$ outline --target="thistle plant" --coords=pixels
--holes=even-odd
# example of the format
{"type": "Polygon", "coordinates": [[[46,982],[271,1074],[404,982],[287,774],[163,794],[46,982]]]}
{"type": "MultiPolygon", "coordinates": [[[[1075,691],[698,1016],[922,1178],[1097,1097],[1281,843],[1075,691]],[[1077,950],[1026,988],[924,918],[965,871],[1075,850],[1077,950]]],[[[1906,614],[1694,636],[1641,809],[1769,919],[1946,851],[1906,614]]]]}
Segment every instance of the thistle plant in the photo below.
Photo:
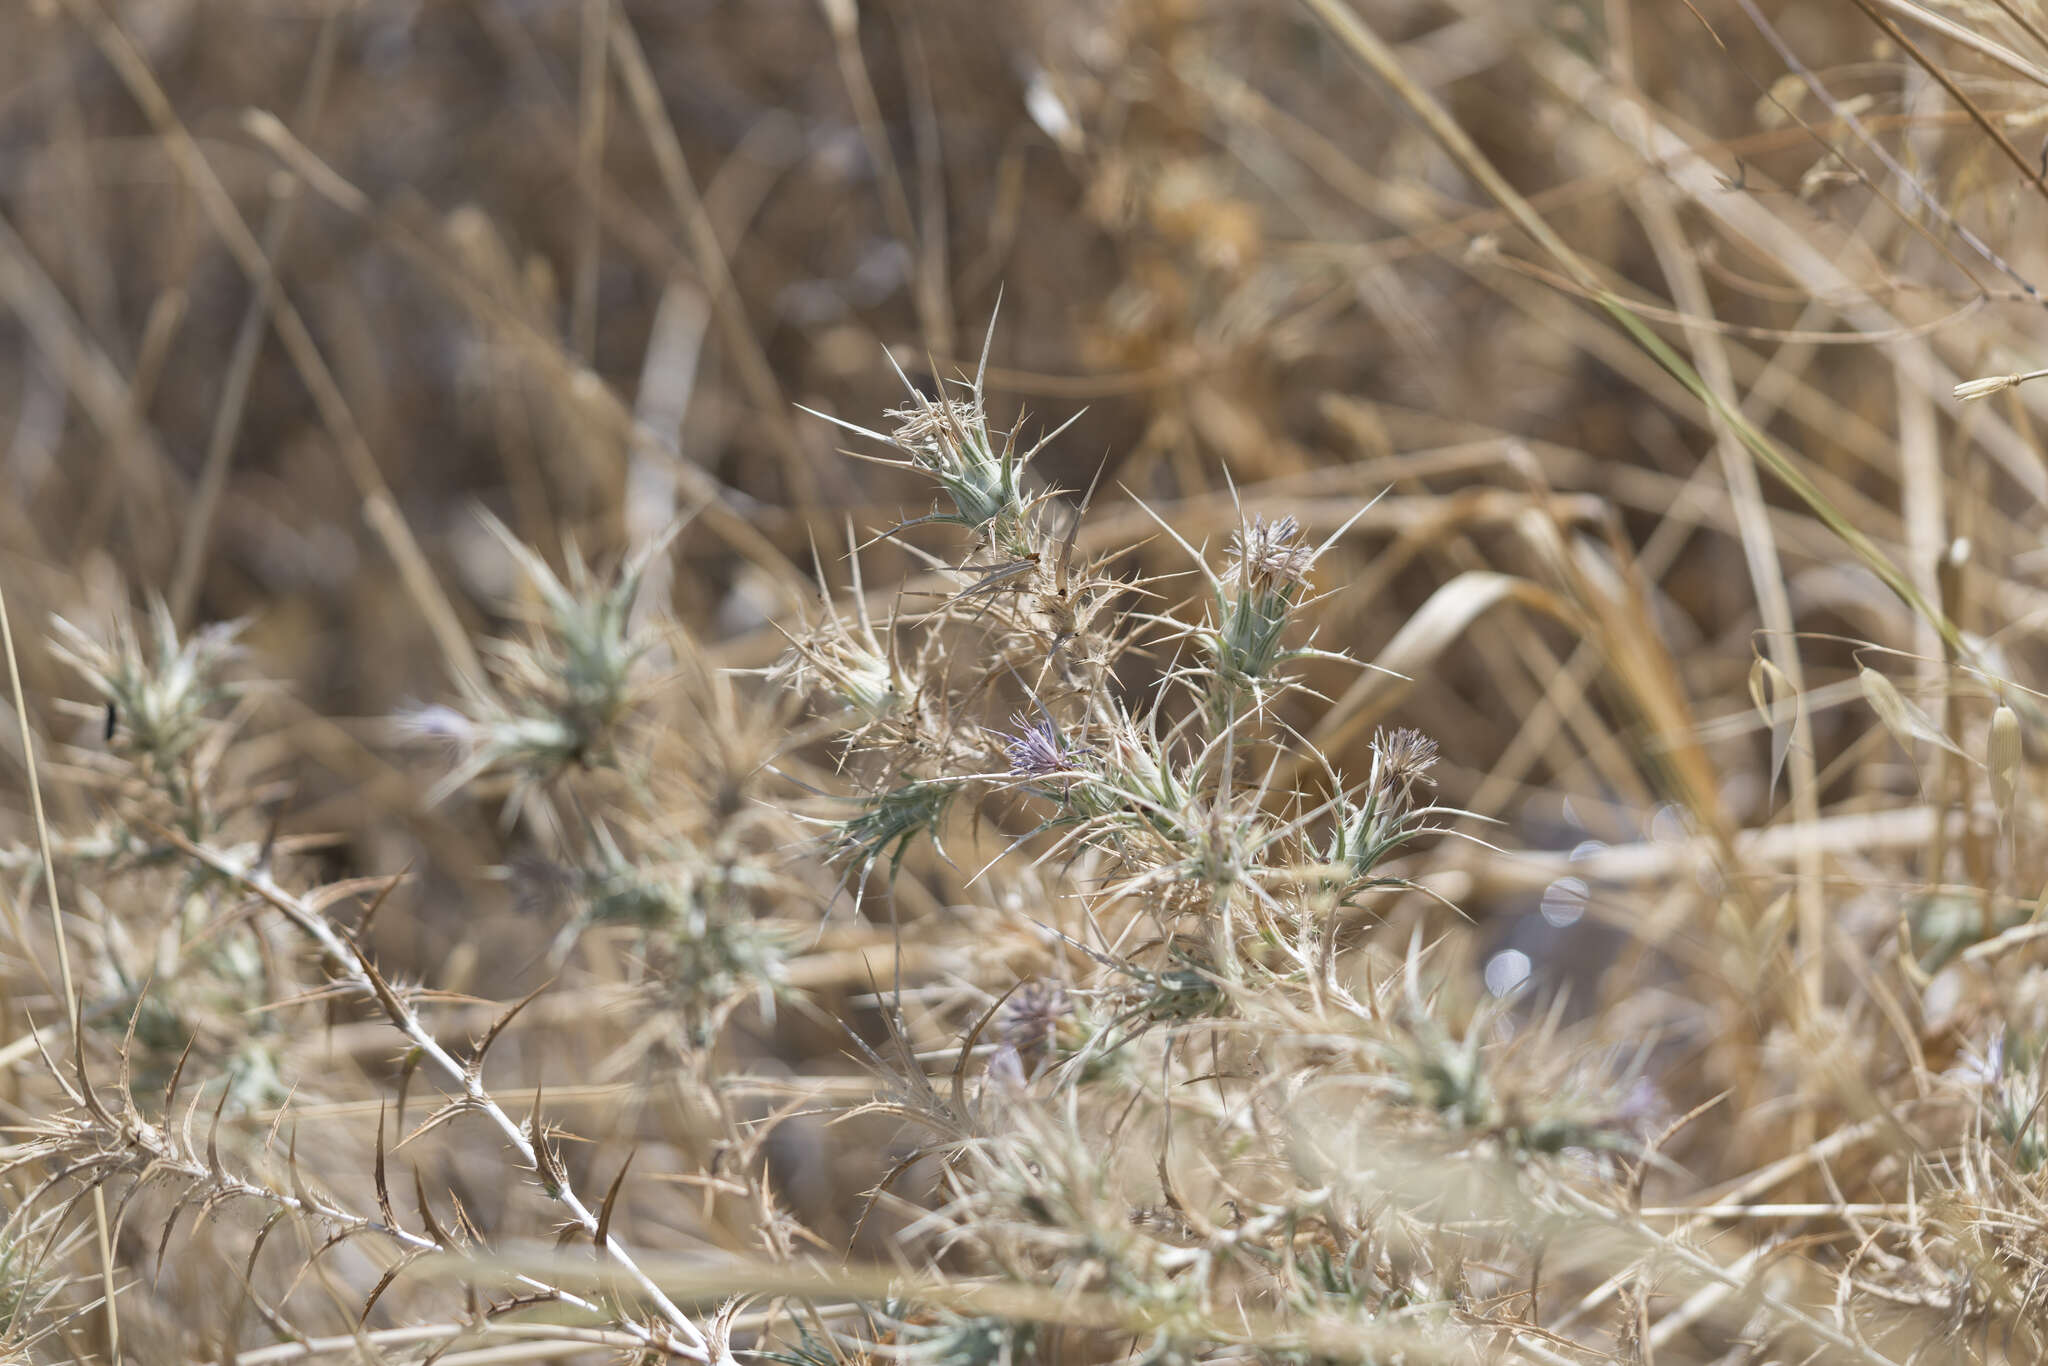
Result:
{"type": "Polygon", "coordinates": [[[201,628],[182,639],[164,603],[153,598],[141,624],[118,612],[105,639],[62,617],[52,618],[52,654],[76,673],[93,701],[72,700],[65,710],[94,724],[74,759],[100,785],[99,826],[90,836],[55,841],[74,877],[91,871],[87,905],[102,905],[108,896],[132,902],[128,917],[101,915],[80,994],[81,1023],[117,1048],[137,1084],[160,1089],[186,1059],[197,1055],[222,1073],[216,1103],[223,1113],[239,1114],[280,1101],[288,1089],[281,1076],[284,1030],[263,1008],[275,983],[267,960],[277,949],[276,937],[223,914],[227,888],[208,870],[191,866],[176,847],[179,840],[209,840],[252,860],[268,857],[280,842],[273,820],[258,810],[257,793],[235,769],[234,747],[263,689],[236,673],[242,621],[201,628]]]}
{"type": "Polygon", "coordinates": [[[509,772],[517,783],[508,815],[570,773],[603,770],[620,779],[611,794],[636,832],[625,842],[613,824],[589,814],[568,830],[562,857],[524,860],[512,873],[552,909],[567,909],[548,959],[560,967],[586,932],[611,926],[634,930],[664,1007],[676,1011],[686,1038],[708,1044],[718,1021],[744,996],[772,1002],[780,970],[783,933],[759,917],[758,905],[784,886],[753,841],[745,788],[753,775],[718,768],[742,762],[734,751],[746,743],[746,729],[728,684],[692,665],[661,681],[648,677],[647,660],[662,644],[691,651],[680,631],[663,635],[657,614],[636,628],[632,613],[648,568],[670,546],[680,523],[632,554],[603,582],[571,547],[565,575],[558,576],[539,555],[487,515],[486,524],[514,558],[539,598],[542,615],[527,638],[487,641],[495,687],[466,686],[470,709],[429,706],[404,718],[412,733],[456,739],[462,760],[434,789],[437,799],[494,772],[509,772]],[[699,727],[723,740],[699,745],[680,781],[657,782],[652,764],[625,761],[621,746],[637,711],[667,685],[672,692],[695,671],[699,727]]]}
{"type": "Polygon", "coordinates": [[[104,749],[159,793],[190,832],[202,831],[209,818],[201,800],[230,729],[220,712],[244,692],[244,685],[228,678],[224,670],[238,655],[236,640],[246,623],[220,623],[182,639],[164,601],[152,598],[141,629],[126,612],[115,616],[111,640],[103,640],[64,617],[52,617],[53,653],[74,670],[97,697],[97,706],[77,706],[73,711],[100,724],[104,749]]]}
{"type": "Polygon", "coordinates": [[[829,596],[824,600],[822,620],[791,641],[791,649],[769,674],[771,680],[802,696],[823,695],[843,709],[851,723],[848,734],[864,738],[873,733],[880,744],[890,743],[906,733],[898,727],[918,724],[912,717],[925,693],[922,660],[908,665],[896,655],[897,632],[890,630],[890,643],[885,645],[868,613],[856,557],[851,618],[841,618],[829,596]]]}
{"type": "Polygon", "coordinates": [[[1406,728],[1377,734],[1372,745],[1372,768],[1360,795],[1342,799],[1335,812],[1324,849],[1324,861],[1334,872],[1330,885],[1346,897],[1382,884],[1376,870],[1408,843],[1428,831],[1433,808],[1417,805],[1418,790],[1428,785],[1437,756],[1436,744],[1418,731],[1406,728]]]}
{"type": "MultiPolygon", "coordinates": [[[[935,481],[941,511],[881,530],[932,567],[913,609],[872,607],[855,548],[851,600],[827,591],[773,668],[722,671],[681,625],[631,609],[659,543],[600,575],[572,550],[560,572],[497,526],[538,605],[524,633],[485,643],[488,678],[455,680],[456,703],[413,713],[412,730],[457,741],[458,759],[434,795],[512,796],[492,873],[539,935],[532,995],[491,1008],[384,969],[375,950],[399,876],[308,885],[307,838],[281,832],[232,750],[258,694],[229,677],[232,632],[61,635],[90,695],[134,727],[80,762],[107,795],[98,839],[59,846],[98,852],[84,1024],[53,1093],[0,1172],[44,1180],[11,1224],[42,1253],[92,1190],[112,1191],[169,1247],[184,1209],[243,1205],[301,1233],[298,1252],[254,1239],[235,1328],[291,1336],[308,1276],[332,1275],[358,1332],[390,1320],[516,1338],[544,1311],[575,1343],[709,1366],[747,1354],[807,1366],[1014,1366],[1055,1360],[1189,1363],[1466,1359],[1490,1342],[1550,1350],[1521,1307],[1684,1266],[1689,1296],[1719,1281],[1685,1240],[1643,1231],[1642,1180],[1678,1170],[1656,1152],[1667,1104],[1644,1058],[1529,992],[1476,1000],[1457,913],[1414,891],[1420,866],[1462,814],[1435,800],[1436,744],[1405,726],[1375,732],[1362,778],[1315,748],[1311,670],[1351,663],[1314,645],[1309,613],[1344,531],[1312,544],[1291,515],[1241,517],[1217,556],[1179,532],[1148,548],[1094,549],[1081,506],[1036,483],[1021,426],[995,433],[978,379],[895,411],[894,463],[935,481]],[[883,1125],[880,1139],[820,1151],[869,1165],[847,1237],[882,1253],[835,1284],[815,1254],[835,1244],[796,1212],[788,1157],[806,1122],[832,1135],[883,1125]],[[380,1032],[354,1084],[382,1110],[354,1151],[324,1151],[321,1124],[294,1125],[346,1086],[306,1061],[324,1025],[380,1032]],[[562,1110],[627,1097],[635,1149],[576,1142],[593,1124],[562,1110]],[[822,1026],[832,1064],[792,1077],[765,1064],[822,1026]],[[471,1298],[452,1310],[414,1263],[431,1256],[471,1298]],[[559,1106],[543,1059],[568,1054],[582,1070],[559,1106]],[[767,1266],[791,1287],[769,1307],[745,1298],[767,1266]],[[1192,564],[1202,590],[1177,603],[1164,590],[1192,564]],[[100,910],[118,875],[146,895],[100,910]],[[390,1189],[409,1166],[410,1206],[390,1189]]],[[[1957,1107],[1955,1152],[1913,1168],[1930,1188],[2018,1193],[2041,1166],[2038,1058],[2016,1042],[1941,1099],[1957,1107]]],[[[1926,1221],[1871,1241],[1960,1322],[2006,1313],[2044,1279],[2004,1229],[1926,1221]]],[[[1776,1300],[1758,1309],[1764,1338],[1839,1349],[1851,1333],[1805,1304],[1776,1300]]]]}
{"type": "Polygon", "coordinates": [[[887,854],[892,873],[898,869],[913,842],[923,835],[939,848],[939,829],[961,786],[952,780],[909,779],[860,803],[860,811],[838,822],[833,835],[833,856],[856,866],[863,877],[887,854]]]}
{"type": "Polygon", "coordinates": [[[1020,422],[1004,432],[990,431],[982,387],[995,330],[991,324],[974,380],[927,397],[898,372],[910,390],[910,403],[885,413],[894,425],[887,435],[829,417],[845,429],[894,448],[900,456],[868,458],[925,474],[935,482],[949,505],[899,527],[898,531],[928,523],[952,524],[972,531],[976,550],[992,557],[977,567],[990,584],[1037,563],[1045,548],[1045,528],[1038,523],[1044,499],[1026,491],[1027,466],[1064,428],[1052,431],[1026,450],[1018,450],[1020,422]]]}
{"type": "Polygon", "coordinates": [[[1290,514],[1269,521],[1260,516],[1235,531],[1226,571],[1212,583],[1216,595],[1214,624],[1198,635],[1209,657],[1225,706],[1235,700],[1233,693],[1258,703],[1274,681],[1277,668],[1292,656],[1283,645],[1317,554],[1302,542],[1299,525],[1290,514]]]}
{"type": "Polygon", "coordinates": [[[658,642],[651,632],[632,629],[632,609],[648,565],[667,548],[678,526],[641,548],[602,585],[572,545],[563,577],[491,515],[483,512],[484,523],[521,570],[538,599],[540,614],[524,638],[494,638],[487,643],[492,680],[463,679],[463,706],[425,706],[402,718],[406,730],[420,738],[452,744],[460,762],[429,794],[436,803],[488,772],[509,772],[522,794],[571,770],[615,766],[618,731],[643,693],[642,663],[658,642]]]}
{"type": "Polygon", "coordinates": [[[557,895],[573,908],[556,939],[550,959],[560,966],[586,931],[611,925],[637,930],[639,948],[665,994],[698,1033],[738,994],[772,999],[781,971],[786,934],[755,916],[755,903],[781,886],[771,870],[743,855],[716,856],[689,844],[669,848],[659,857],[631,857],[607,825],[593,828],[589,854],[581,867],[521,870],[530,875],[557,879],[557,895]]]}
{"type": "Polygon", "coordinates": [[[1212,731],[1228,730],[1242,716],[1259,714],[1290,685],[1287,669],[1295,662],[1311,658],[1341,660],[1343,656],[1315,649],[1306,642],[1288,645],[1290,629],[1307,600],[1311,573],[1318,559],[1348,530],[1363,508],[1318,547],[1306,544],[1298,520],[1287,514],[1271,520],[1258,515],[1234,529],[1227,558],[1219,573],[1165,521],[1159,523],[1194,561],[1209,590],[1208,616],[1198,625],[1179,625],[1175,629],[1197,645],[1201,662],[1183,675],[1203,690],[1212,731]]]}
{"type": "MultiPolygon", "coordinates": [[[[894,539],[945,526],[968,533],[938,559],[949,590],[934,608],[877,621],[858,600],[797,637],[773,677],[815,702],[852,814],[833,817],[823,849],[862,875],[886,862],[890,880],[935,876],[956,840],[990,849],[968,889],[1026,864],[1047,870],[1053,894],[1018,909],[1053,955],[1038,975],[988,985],[987,1004],[962,1012],[951,1096],[892,1063],[885,1110],[927,1140],[908,1151],[939,1162],[939,1194],[905,1235],[935,1260],[1069,1293],[1102,1295],[1151,1325],[1128,1340],[1145,1360],[1212,1360],[1229,1350],[1219,1303],[1291,1261],[1287,1229],[1343,1223],[1357,1242],[1387,1236],[1365,1196],[1338,1213],[1313,1143],[1296,1156],[1234,1157],[1233,1115],[1288,1126],[1292,1093],[1373,1097],[1367,1131],[1408,1135],[1424,1115],[1442,1140],[1427,1149],[1452,1167],[1470,1152],[1510,1153],[1529,1167],[1527,1199],[1574,1178],[1560,1154],[1631,1151],[1638,1131],[1611,1100],[1615,1084],[1599,1058],[1551,1078],[1550,1094],[1494,1080],[1508,1046],[1491,1014],[1454,1027],[1418,985],[1422,969],[1337,926],[1334,910],[1407,885],[1393,861],[1439,827],[1429,792],[1436,747],[1411,729],[1381,732],[1365,783],[1321,800],[1276,775],[1328,767],[1276,714],[1300,690],[1296,665],[1343,658],[1313,647],[1299,621],[1321,560],[1344,532],[1312,545],[1291,516],[1241,521],[1220,567],[1168,527],[1210,590],[1186,615],[1140,607],[1151,581],[1120,581],[1079,553],[1078,514],[1029,486],[1017,431],[993,438],[979,378],[940,399],[915,398],[889,436],[856,428],[938,483],[943,511],[885,530],[894,539]],[[1165,648],[1178,656],[1121,674],[1098,666],[1165,648]],[[965,1086],[975,1045],[986,1049],[978,1094],[965,1086]],[[1307,1035],[1326,1041],[1311,1057],[1288,1041],[1307,1035]]],[[[962,1361],[1022,1347],[1006,1320],[890,1310],[889,1324],[946,1323],[948,1327],[864,1351],[962,1361]]],[[[1327,1288],[1283,1303],[1354,1322],[1398,1298],[1468,1304],[1448,1285],[1409,1286],[1390,1267],[1361,1292],[1331,1261],[1327,1288]]],[[[1449,1332],[1448,1316],[1417,1341],[1449,1332]]]]}

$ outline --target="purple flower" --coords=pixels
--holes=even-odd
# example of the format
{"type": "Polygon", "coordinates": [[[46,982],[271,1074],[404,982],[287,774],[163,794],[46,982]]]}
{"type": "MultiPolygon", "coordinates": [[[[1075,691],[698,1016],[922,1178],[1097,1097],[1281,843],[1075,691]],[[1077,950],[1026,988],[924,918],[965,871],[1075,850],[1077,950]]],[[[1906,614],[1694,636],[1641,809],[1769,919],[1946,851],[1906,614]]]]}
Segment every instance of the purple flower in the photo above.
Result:
{"type": "Polygon", "coordinates": [[[1070,1015],[1069,998],[1063,985],[1055,980],[1035,979],[1018,988],[1005,1003],[997,1018],[996,1030],[999,1041],[1021,1060],[1034,1064],[1045,1057],[1054,1045],[1061,1025],[1070,1015]]]}
{"type": "Polygon", "coordinates": [[[1075,751],[1065,741],[1052,721],[1048,719],[1025,725],[1020,732],[1007,739],[1006,750],[1012,776],[1025,779],[1044,779],[1069,771],[1074,767],[1075,751]]]}

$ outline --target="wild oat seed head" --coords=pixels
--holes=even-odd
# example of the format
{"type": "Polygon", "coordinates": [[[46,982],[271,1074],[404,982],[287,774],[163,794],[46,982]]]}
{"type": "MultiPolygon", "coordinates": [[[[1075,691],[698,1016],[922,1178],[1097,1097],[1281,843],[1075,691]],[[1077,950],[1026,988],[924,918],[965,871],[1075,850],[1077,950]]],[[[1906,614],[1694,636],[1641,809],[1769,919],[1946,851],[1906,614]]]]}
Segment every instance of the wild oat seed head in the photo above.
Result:
{"type": "Polygon", "coordinates": [[[2014,375],[1999,375],[1968,380],[1954,386],[1953,395],[1957,400],[1967,402],[1989,397],[2014,386],[2018,377],[2014,375]]]}

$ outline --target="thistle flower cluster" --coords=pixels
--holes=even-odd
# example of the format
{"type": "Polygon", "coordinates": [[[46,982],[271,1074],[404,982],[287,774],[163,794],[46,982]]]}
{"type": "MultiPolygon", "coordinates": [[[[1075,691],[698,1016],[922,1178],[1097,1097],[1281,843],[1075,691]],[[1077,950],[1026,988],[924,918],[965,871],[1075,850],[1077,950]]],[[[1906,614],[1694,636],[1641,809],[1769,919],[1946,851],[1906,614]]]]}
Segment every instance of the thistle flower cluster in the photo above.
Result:
{"type": "MultiPolygon", "coordinates": [[[[476,1267],[464,1333],[542,1327],[519,1316],[540,1306],[583,1346],[711,1366],[746,1352],[793,1366],[1310,1362],[1481,1359],[1518,1350],[1630,1358],[1620,1338],[1535,1326],[1531,1310],[1690,1267],[1689,1296],[1720,1294],[1729,1279],[1686,1238],[1645,1232],[1644,1173],[1666,1171],[1650,1135],[1670,1126],[1645,1058],[1520,988],[1478,1001],[1456,914],[1418,891],[1416,871],[1460,813],[1437,803],[1438,747],[1416,729],[1381,729],[1357,757],[1316,750],[1322,679],[1352,662],[1314,647],[1304,612],[1345,530],[1313,543],[1293,515],[1248,516],[1193,534],[1096,553],[1079,509],[1036,483],[1018,428],[994,433],[979,382],[893,412],[892,462],[937,484],[938,512],[883,531],[933,567],[907,611],[873,608],[856,565],[851,598],[828,594],[765,678],[715,670],[679,626],[636,626],[635,599],[655,546],[600,575],[572,551],[560,572],[496,527],[533,592],[526,631],[483,646],[491,668],[412,724],[459,747],[439,794],[509,801],[501,867],[538,976],[564,979],[445,1043],[441,1016],[475,1000],[386,975],[375,953],[390,876],[293,889],[308,868],[234,743],[258,693],[232,679],[233,627],[180,638],[161,609],[105,642],[66,624],[56,634],[111,737],[70,757],[94,782],[100,830],[54,843],[73,872],[97,860],[79,923],[81,1029],[0,1171],[39,1181],[0,1233],[0,1309],[55,1294],[8,1258],[69,1255],[96,1190],[155,1220],[168,1247],[181,1210],[247,1203],[310,1249],[262,1267],[263,1233],[245,1250],[250,1321],[310,1342],[283,1309],[312,1266],[348,1291],[347,1345],[374,1353],[378,1317],[449,1315],[403,1272],[420,1256],[476,1267]],[[779,1189],[802,1125],[887,1125],[886,1140],[821,1149],[862,1176],[851,1226],[887,1255],[817,1296],[821,1244],[779,1189]],[[641,1237],[790,1267],[792,1292],[770,1307],[675,1300],[634,1251],[641,1237]],[[546,1102],[565,1052],[595,1080],[576,1104],[630,1097],[639,1161],[662,1164],[656,1200],[620,1164],[596,1176],[546,1102]],[[355,1150],[306,1156],[333,1126],[293,1124],[335,1075],[333,1033],[376,1028],[349,1112],[389,1107],[355,1150]],[[830,1076],[789,1076],[780,1064],[823,1025],[830,1076]],[[511,1177],[477,1193],[475,1125],[511,1177]],[[603,1290],[549,1278],[573,1256],[593,1258],[603,1290]],[[347,1199],[320,1178],[355,1162],[365,1194],[347,1199]],[[409,1163],[414,1199],[402,1214],[388,1186],[409,1163]],[[1191,564],[1201,583],[1186,602],[1164,592],[1191,564]],[[527,1251],[535,1230],[562,1238],[551,1260],[527,1251]],[[872,1075],[842,1074],[848,1048],[872,1075]]],[[[1913,1097],[1912,1124],[1951,1124],[1945,1151],[1899,1156],[1909,1186],[1949,1207],[2030,1208],[2047,1155],[2039,1031],[2012,1027],[1986,1056],[1913,1097]]],[[[1859,1252],[1948,1323],[2017,1322],[2048,1288],[2048,1265],[2009,1218],[1881,1220],[1859,1252]]],[[[2031,944],[2024,924],[1960,890],[1940,914],[1902,907],[1902,971],[1980,971],[1988,926],[2031,944]]],[[[1856,1342],[1850,1331],[1762,1284],[1740,1330],[1769,1345],[1856,1342]]],[[[2003,765],[1999,817],[2017,829],[2031,803],[2021,753],[2003,765]]]]}
{"type": "Polygon", "coordinates": [[[1201,661],[1184,674],[1203,689],[1212,733],[1229,729],[1242,714],[1258,714],[1292,686],[1288,669],[1299,661],[1315,658],[1341,660],[1342,656],[1313,648],[1307,641],[1288,644],[1298,614],[1308,602],[1312,571],[1320,558],[1351,527],[1348,521],[1319,546],[1307,544],[1297,518],[1287,513],[1273,520],[1257,515],[1234,528],[1221,572],[1211,569],[1200,553],[1164,522],[1160,523],[1194,560],[1209,589],[1210,603],[1202,623],[1176,626],[1175,633],[1194,641],[1201,661]]]}
{"type": "MultiPolygon", "coordinates": [[[[904,541],[938,525],[969,533],[925,554],[943,565],[939,606],[878,620],[857,596],[796,637],[775,677],[815,703],[844,788],[825,843],[858,886],[913,878],[969,898],[1028,867],[1042,872],[1013,913],[1046,956],[1018,979],[984,968],[953,1016],[959,1058],[951,1096],[907,1063],[885,1065],[887,1099],[867,1105],[906,1122],[906,1164],[923,1154],[938,1162],[939,1195],[908,1236],[931,1256],[1014,1284],[1105,1296],[1153,1326],[1129,1341],[1142,1360],[1222,1360],[1213,1307],[1227,1294],[1356,1329],[1400,1302],[1477,1303],[1387,1250],[1405,1216],[1383,1191],[1333,1179],[1338,1150],[1433,1126],[1432,1162],[1481,1153],[1516,1156],[1537,1192],[1591,1168],[1543,1165],[1562,1154],[1628,1150],[1638,1137],[1601,1062],[1519,1078],[1498,1014],[1466,1018],[1422,984],[1441,977],[1416,954],[1390,957],[1371,915],[1409,884],[1395,861],[1440,827],[1431,791],[1436,745],[1413,729],[1380,732],[1364,783],[1349,789],[1280,715],[1313,704],[1298,670],[1347,662],[1312,646],[1299,622],[1319,562],[1344,532],[1312,544],[1294,516],[1241,518],[1216,564],[1162,516],[1156,518],[1208,587],[1194,603],[1140,611],[1158,580],[1118,578],[1078,554],[1077,521],[1047,492],[1028,489],[1016,431],[994,437],[978,380],[959,398],[919,399],[892,414],[894,463],[937,482],[942,511],[883,533],[904,541]],[[1324,1099],[1351,1098],[1351,1127],[1300,1146],[1249,1148],[1235,1127],[1319,1123],[1324,1099]],[[1300,1229],[1325,1229],[1323,1282],[1271,1299],[1271,1269],[1301,1256],[1300,1229]],[[1321,770],[1333,795],[1318,796],[1281,775],[1321,770]],[[969,849],[977,872],[956,883],[950,854],[969,849]],[[976,1046],[984,1050],[979,1092],[963,1086],[976,1046]]],[[[1024,1350],[1006,1318],[953,1320],[907,1341],[917,1315],[891,1311],[891,1336],[905,1356],[969,1359],[1024,1350]]]]}

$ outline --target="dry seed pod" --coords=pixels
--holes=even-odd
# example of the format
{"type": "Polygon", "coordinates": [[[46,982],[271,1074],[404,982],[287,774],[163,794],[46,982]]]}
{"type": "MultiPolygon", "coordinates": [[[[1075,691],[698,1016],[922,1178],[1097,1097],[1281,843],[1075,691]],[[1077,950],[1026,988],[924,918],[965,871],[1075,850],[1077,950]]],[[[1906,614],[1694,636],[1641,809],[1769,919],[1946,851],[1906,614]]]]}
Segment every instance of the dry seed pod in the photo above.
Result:
{"type": "Polygon", "coordinates": [[[1775,792],[1784,769],[1802,702],[1801,698],[1784,671],[1760,654],[1754,660],[1748,680],[1751,698],[1758,713],[1771,728],[1771,763],[1769,792],[1775,792]]]}
{"type": "Polygon", "coordinates": [[[2009,706],[2002,703],[1994,711],[1988,733],[1986,759],[1994,801],[2001,823],[2010,823],[2013,817],[2019,775],[2023,762],[2021,729],[2016,712],[2009,706]]]}
{"type": "Polygon", "coordinates": [[[1912,741],[1917,739],[1934,745],[1960,758],[1969,758],[1934,722],[1919,706],[1908,699],[1882,674],[1867,666],[1860,671],[1859,679],[1867,699],[1896,741],[1910,754],[1912,741]]]}

